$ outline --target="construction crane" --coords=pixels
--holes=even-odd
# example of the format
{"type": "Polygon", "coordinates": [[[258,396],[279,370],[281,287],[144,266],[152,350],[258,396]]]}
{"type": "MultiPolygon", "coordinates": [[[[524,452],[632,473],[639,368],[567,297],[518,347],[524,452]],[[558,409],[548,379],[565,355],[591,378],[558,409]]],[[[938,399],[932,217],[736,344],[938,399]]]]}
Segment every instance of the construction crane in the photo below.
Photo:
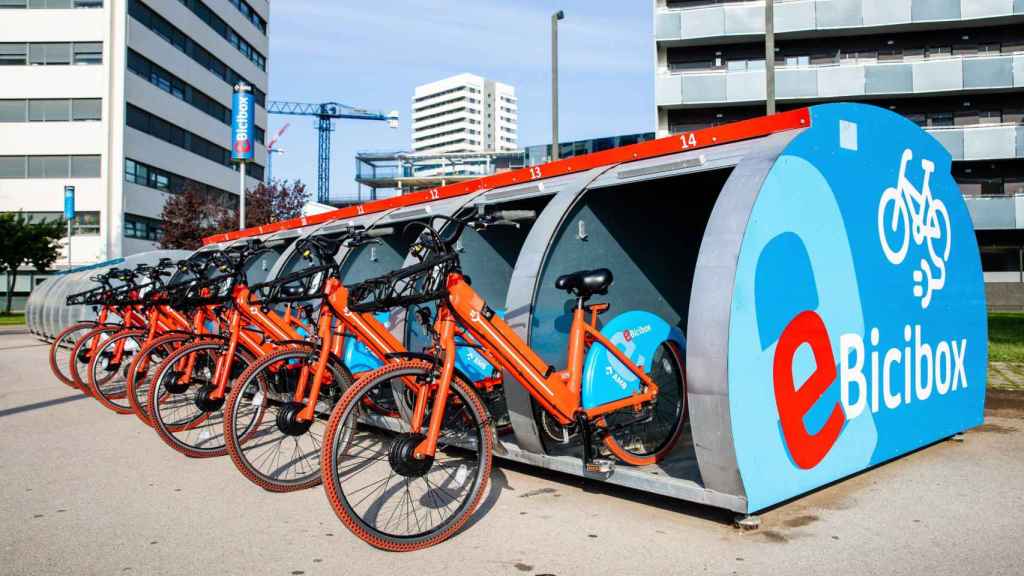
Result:
{"type": "Polygon", "coordinates": [[[272,162],[274,154],[282,154],[286,151],[282,148],[276,147],[276,144],[280,138],[290,125],[290,123],[285,123],[276,133],[272,139],[266,144],[267,156],[267,166],[265,183],[269,185],[272,184],[272,162]]]}
{"type": "Polygon", "coordinates": [[[316,118],[316,127],[318,131],[318,157],[317,196],[318,202],[327,204],[330,200],[330,180],[331,136],[334,129],[333,120],[340,119],[386,121],[391,128],[398,128],[399,116],[397,111],[386,113],[357,108],[334,102],[316,104],[279,101],[269,101],[266,107],[268,113],[275,114],[311,116],[316,118]]]}

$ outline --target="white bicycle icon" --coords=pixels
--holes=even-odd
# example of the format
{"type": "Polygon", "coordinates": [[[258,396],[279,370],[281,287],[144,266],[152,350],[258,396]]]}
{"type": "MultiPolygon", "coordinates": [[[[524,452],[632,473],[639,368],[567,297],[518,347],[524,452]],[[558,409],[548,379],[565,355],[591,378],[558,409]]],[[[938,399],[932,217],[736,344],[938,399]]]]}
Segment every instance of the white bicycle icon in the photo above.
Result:
{"type": "Polygon", "coordinates": [[[927,245],[929,260],[921,258],[918,269],[913,271],[913,295],[921,299],[921,308],[927,308],[934,292],[944,288],[946,277],[946,267],[951,247],[950,220],[946,207],[940,199],[933,198],[929,184],[930,177],[935,169],[934,163],[926,159],[921,159],[921,166],[924,172],[923,182],[920,191],[906,178],[906,169],[913,156],[911,149],[906,149],[902,154],[897,185],[886,189],[881,196],[878,211],[878,231],[882,249],[888,261],[894,265],[900,265],[906,258],[912,237],[915,245],[919,246],[923,244],[927,245]],[[899,240],[893,248],[888,239],[891,233],[899,240]]]}

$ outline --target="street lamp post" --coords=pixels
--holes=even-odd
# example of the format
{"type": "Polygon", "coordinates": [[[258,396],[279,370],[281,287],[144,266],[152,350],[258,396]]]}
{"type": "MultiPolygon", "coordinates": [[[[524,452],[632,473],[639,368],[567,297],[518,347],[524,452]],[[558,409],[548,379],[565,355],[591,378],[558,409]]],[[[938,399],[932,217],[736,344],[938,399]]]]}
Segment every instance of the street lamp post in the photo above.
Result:
{"type": "Polygon", "coordinates": [[[766,57],[765,61],[766,69],[766,102],[767,114],[771,115],[776,112],[775,93],[775,59],[774,36],[774,25],[773,8],[774,0],[765,0],[765,53],[766,57]]]}
{"type": "Polygon", "coordinates": [[[552,14],[551,24],[552,28],[552,46],[551,50],[552,56],[552,160],[559,160],[558,113],[558,21],[564,19],[564,12],[560,10],[552,14]]]}

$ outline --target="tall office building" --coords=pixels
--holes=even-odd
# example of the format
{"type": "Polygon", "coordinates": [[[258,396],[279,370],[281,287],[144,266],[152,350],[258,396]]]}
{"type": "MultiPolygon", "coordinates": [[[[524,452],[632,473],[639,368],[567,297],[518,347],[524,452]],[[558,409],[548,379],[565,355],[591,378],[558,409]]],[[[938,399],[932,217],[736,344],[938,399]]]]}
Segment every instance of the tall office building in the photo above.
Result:
{"type": "Polygon", "coordinates": [[[442,154],[451,153],[494,151],[500,152],[517,150],[518,106],[514,87],[470,74],[462,74],[415,87],[412,107],[412,151],[418,153],[442,154]]]}
{"type": "MultiPolygon", "coordinates": [[[[953,170],[967,200],[982,247],[983,264],[988,282],[1024,282],[1024,0],[776,0],[774,6],[776,38],[776,88],[779,111],[826,101],[861,101],[892,109],[924,127],[947,147],[954,159],[953,170]]],[[[662,135],[763,115],[765,108],[764,2],[717,0],[655,0],[656,86],[657,132],[662,135]]]]}
{"type": "MultiPolygon", "coordinates": [[[[166,198],[192,184],[209,192],[211,201],[237,206],[238,175],[229,158],[232,86],[242,81],[252,86],[256,99],[256,141],[263,142],[266,120],[268,0],[0,0],[0,212],[23,211],[38,218],[60,218],[65,184],[76,187],[76,213],[71,244],[73,265],[86,264],[155,248],[160,232],[159,216],[166,198]]],[[[265,148],[257,146],[255,161],[249,165],[249,187],[259,183],[266,160],[265,148]]]]}

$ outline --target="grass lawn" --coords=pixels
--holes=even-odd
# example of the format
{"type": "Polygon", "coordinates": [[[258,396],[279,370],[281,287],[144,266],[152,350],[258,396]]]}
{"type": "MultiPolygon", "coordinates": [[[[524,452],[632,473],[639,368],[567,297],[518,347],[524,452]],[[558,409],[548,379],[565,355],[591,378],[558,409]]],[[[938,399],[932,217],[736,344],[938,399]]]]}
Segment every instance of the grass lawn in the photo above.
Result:
{"type": "Polygon", "coordinates": [[[988,317],[989,337],[989,361],[1024,363],[1024,313],[1001,313],[991,312],[988,317]]]}
{"type": "Polygon", "coordinates": [[[13,315],[0,314],[0,326],[4,326],[19,325],[25,324],[25,318],[24,314],[11,314],[13,315]]]}

